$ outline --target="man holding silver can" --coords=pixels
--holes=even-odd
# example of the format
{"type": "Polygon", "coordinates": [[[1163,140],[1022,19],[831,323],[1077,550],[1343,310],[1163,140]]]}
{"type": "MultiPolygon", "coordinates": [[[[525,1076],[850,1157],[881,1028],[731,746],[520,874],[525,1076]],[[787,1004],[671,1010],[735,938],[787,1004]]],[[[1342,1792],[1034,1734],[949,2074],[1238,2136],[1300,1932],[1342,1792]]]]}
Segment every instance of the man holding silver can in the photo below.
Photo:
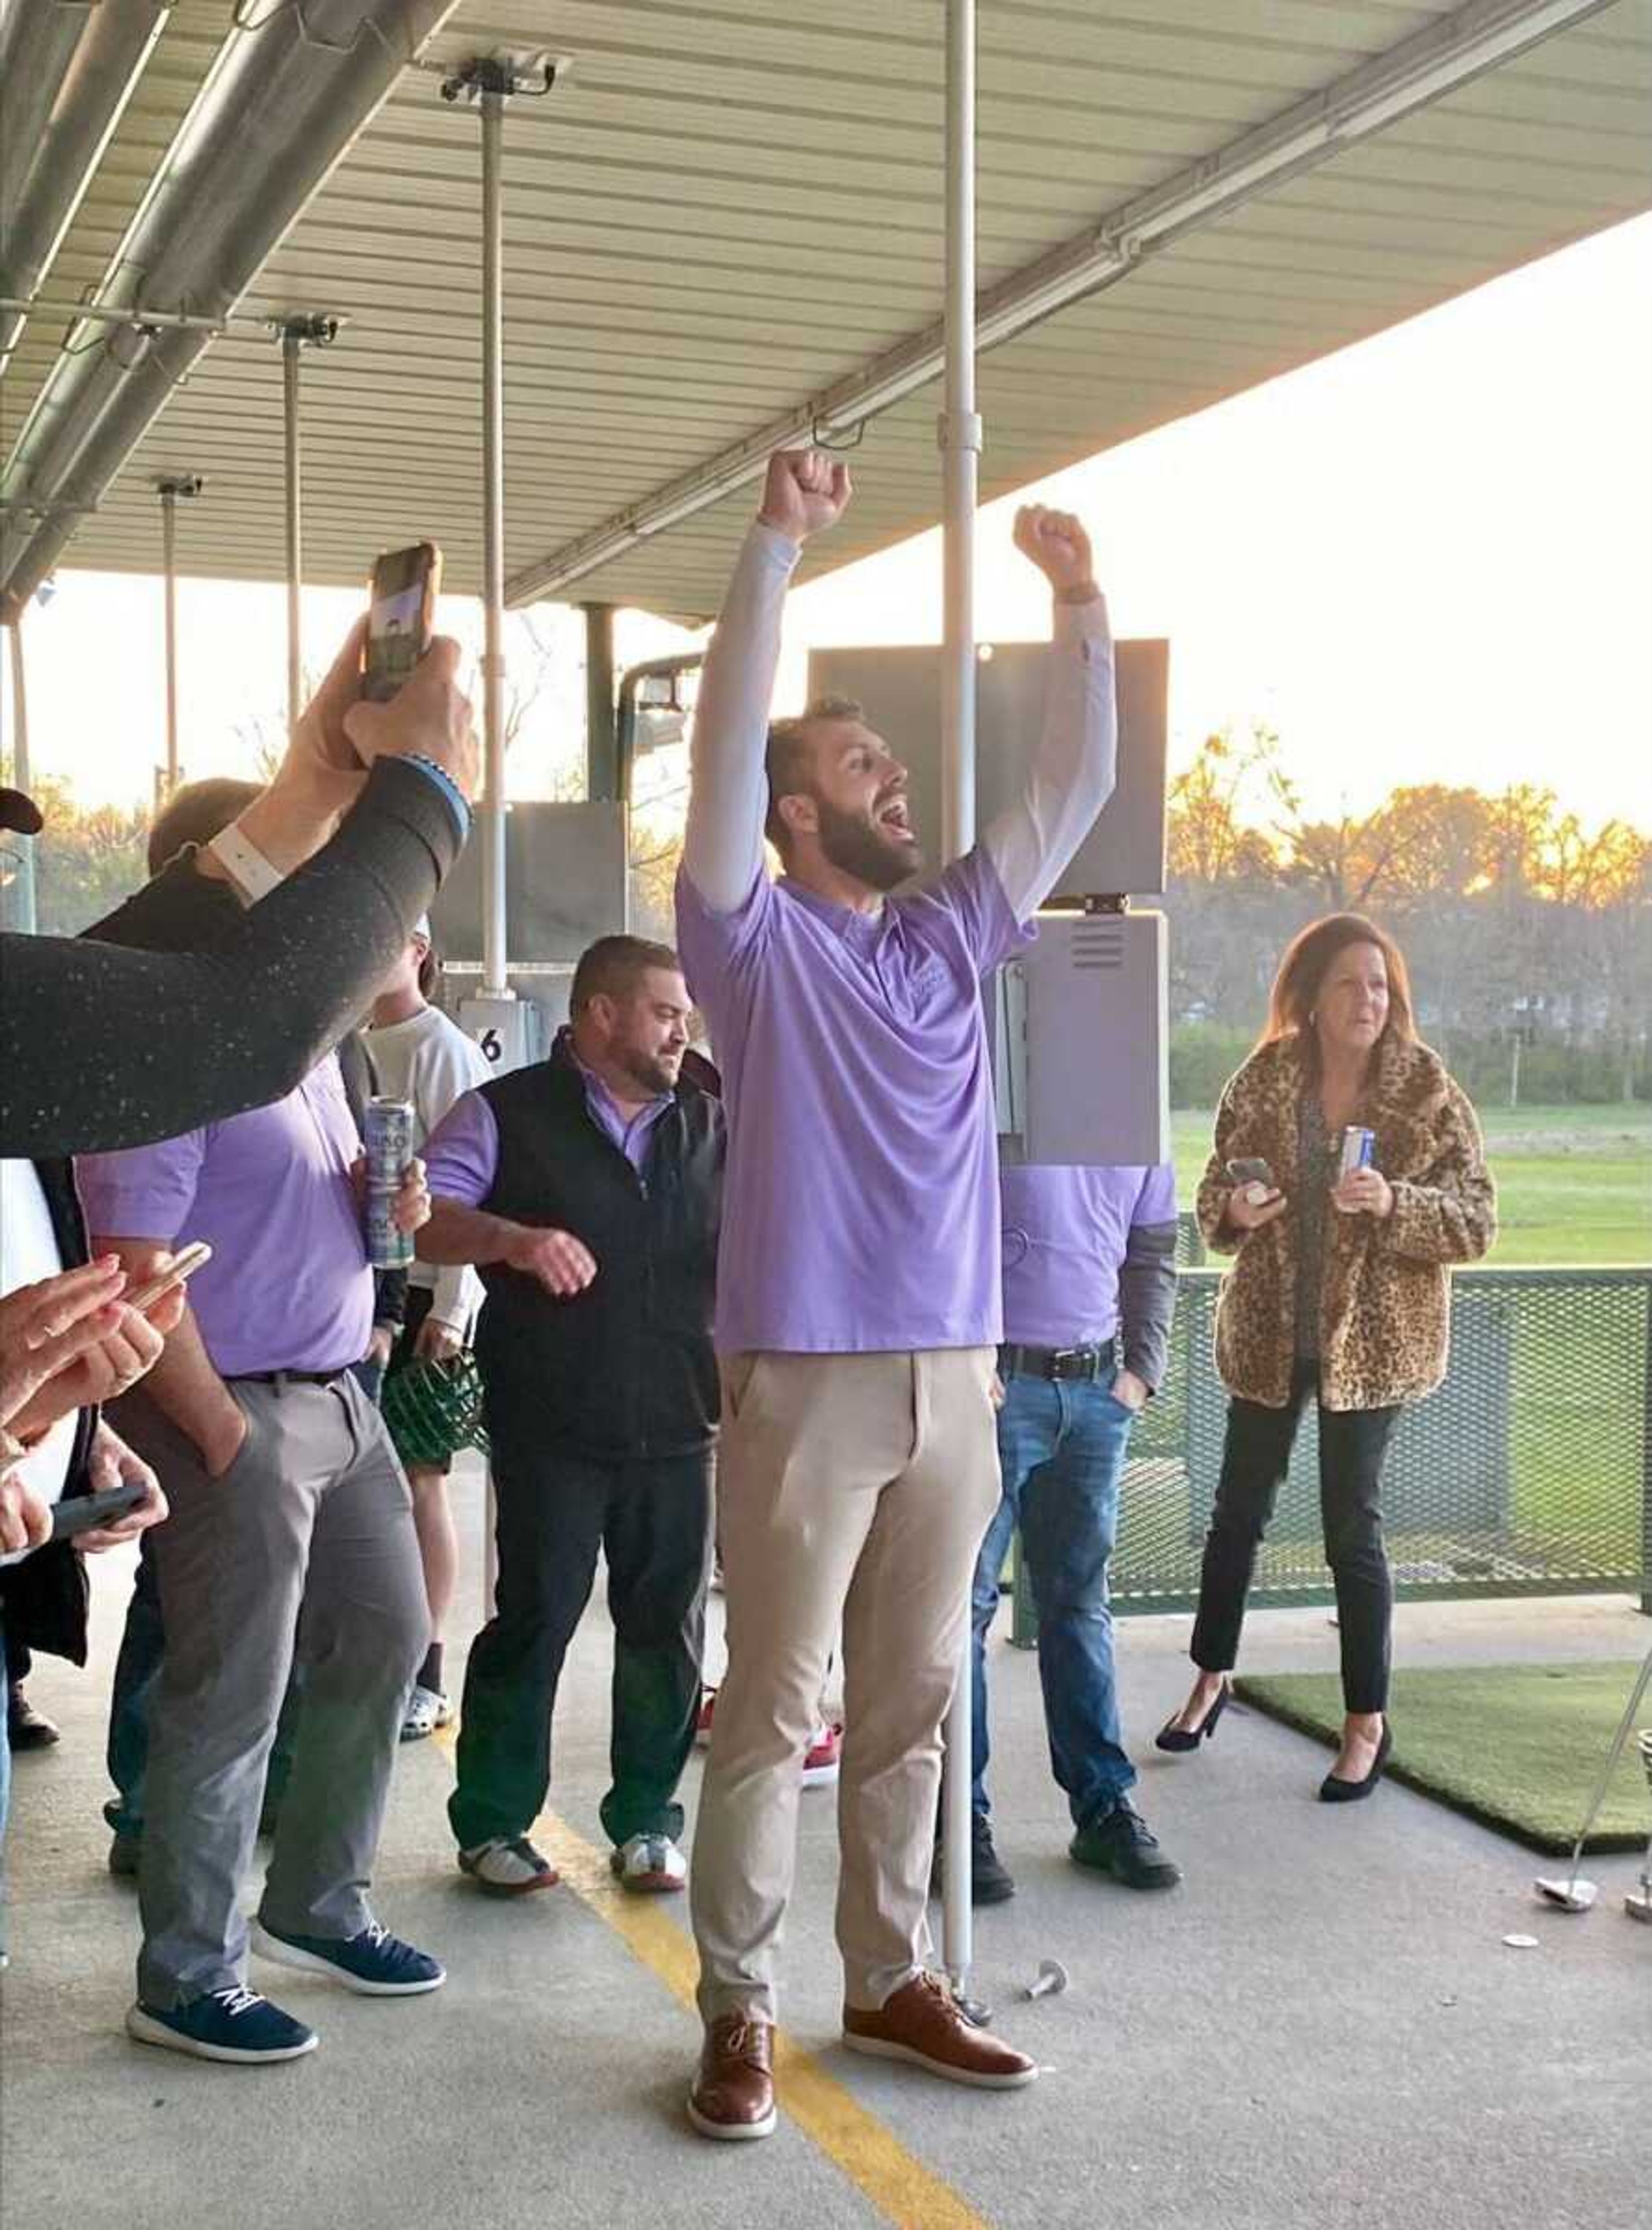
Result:
{"type": "MultiPolygon", "coordinates": [[[[367,1171],[335,1054],[292,1092],[269,1105],[147,1147],[83,1158],[79,1167],[89,1225],[141,1282],[161,1249],[204,1239],[214,1254],[192,1283],[190,1305],[142,1392],[115,1405],[117,1427],[165,1479],[173,1514],[155,1553],[167,1647],[153,1711],[139,1882],[144,1939],[128,2031],[138,2040],[218,2061],[258,2066],[313,2050],[315,2033],[247,1988],[247,1932],[238,1897],[255,1838],[265,1768],[296,1653],[305,1686],[294,1759],[251,1944],[263,1958],[331,1977],[358,1994],[402,1996],[437,1988],[442,1967],[378,1925],[365,1899],[405,1699],[427,1635],[425,1595],[408,1486],[379,1415],[352,1374],[371,1332],[375,1287],[363,1229],[367,1171]]],[[[421,1169],[407,1164],[388,1221],[406,1232],[428,1215],[421,1169]]]]}

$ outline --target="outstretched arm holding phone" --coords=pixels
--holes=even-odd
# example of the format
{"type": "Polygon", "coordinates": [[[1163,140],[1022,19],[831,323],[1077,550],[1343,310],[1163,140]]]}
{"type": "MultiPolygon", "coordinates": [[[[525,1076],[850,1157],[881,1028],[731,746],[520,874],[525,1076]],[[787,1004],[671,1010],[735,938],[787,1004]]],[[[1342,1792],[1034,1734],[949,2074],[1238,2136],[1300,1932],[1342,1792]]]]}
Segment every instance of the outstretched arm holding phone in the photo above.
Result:
{"type": "Polygon", "coordinates": [[[133,1146],[267,1103],[293,1087],[364,1009],[461,848],[479,769],[469,704],[457,685],[458,645],[439,638],[399,696],[387,706],[357,703],[361,636],[357,630],[298,730],[281,771],[250,813],[252,841],[276,870],[295,870],[268,898],[213,928],[198,947],[169,951],[157,924],[170,878],[196,873],[190,860],[177,863],[99,929],[100,942],[9,934],[0,937],[0,1154],[34,1158],[133,1146]],[[351,751],[367,766],[343,770],[351,751]]]}

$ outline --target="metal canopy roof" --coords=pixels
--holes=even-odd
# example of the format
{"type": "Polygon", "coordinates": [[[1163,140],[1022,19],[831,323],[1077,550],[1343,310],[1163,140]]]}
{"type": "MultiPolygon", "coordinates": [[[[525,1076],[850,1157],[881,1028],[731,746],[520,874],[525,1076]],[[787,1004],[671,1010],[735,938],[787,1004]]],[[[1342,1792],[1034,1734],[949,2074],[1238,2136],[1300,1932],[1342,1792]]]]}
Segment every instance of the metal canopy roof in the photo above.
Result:
{"type": "MultiPolygon", "coordinates": [[[[507,573],[518,577],[783,412],[797,409],[937,316],[942,295],[942,10],[930,0],[517,1],[508,12],[465,5],[431,48],[440,62],[505,46],[574,56],[575,74],[544,100],[513,100],[506,121],[507,573]]],[[[982,359],[985,499],[1394,323],[1500,272],[1652,205],[1652,0],[1623,1],[1152,255],[1120,280],[982,359]]],[[[270,261],[241,314],[336,311],[349,321],[335,347],[305,357],[305,575],[312,582],[356,582],[375,548],[430,532],[445,545],[450,587],[474,590],[480,574],[479,129],[473,113],[442,103],[436,74],[412,69],[270,261]]],[[[979,248],[986,288],[1453,11],[1316,0],[1158,0],[1139,11],[1081,0],[987,0],[980,15],[979,248]]],[[[153,570],[159,557],[156,474],[190,469],[209,484],[179,520],[180,566],[201,574],[278,579],[283,569],[280,360],[273,340],[219,341],[151,430],[71,549],[75,565],[153,570]]],[[[225,0],[180,0],[44,286],[55,300],[96,285],[228,26],[225,0]]],[[[933,522],[937,506],[934,387],[889,408],[865,433],[857,506],[829,551],[837,566],[933,522]]],[[[714,611],[751,499],[743,492],[627,551],[564,592],[699,616],[714,611]]],[[[63,319],[35,315],[0,387],[9,447],[62,339],[63,319]]]]}

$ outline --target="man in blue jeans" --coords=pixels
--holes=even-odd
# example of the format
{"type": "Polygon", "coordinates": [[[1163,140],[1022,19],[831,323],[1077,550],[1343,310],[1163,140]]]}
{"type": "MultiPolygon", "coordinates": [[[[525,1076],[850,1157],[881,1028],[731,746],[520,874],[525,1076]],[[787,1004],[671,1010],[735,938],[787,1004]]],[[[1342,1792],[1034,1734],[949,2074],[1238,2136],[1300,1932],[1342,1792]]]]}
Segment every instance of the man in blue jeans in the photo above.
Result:
{"type": "Polygon", "coordinates": [[[1075,1862],[1138,1889],[1171,1887],[1180,1876],[1128,1799],[1137,1775],[1124,1748],[1116,1688],[1107,1572],[1116,1531],[1121,1479],[1135,1416],[1162,1380],[1174,1299],[1176,1216],[1173,1171],[1165,1165],[1101,1168],[1004,1167],[1000,1178],[1005,1343],[1000,1350],[998,1436],[1004,1494],[980,1552],[974,1588],[974,1691],[972,1891],[975,1904],[998,1903],[1013,1895],[1014,1881],[993,1850],[985,1776],[989,1755],[985,1640],[998,1606],[1000,1576],[1017,1524],[1039,1621],[1039,1664],[1053,1774],[1068,1797],[1076,1831],[1069,1849],[1075,1862]]]}

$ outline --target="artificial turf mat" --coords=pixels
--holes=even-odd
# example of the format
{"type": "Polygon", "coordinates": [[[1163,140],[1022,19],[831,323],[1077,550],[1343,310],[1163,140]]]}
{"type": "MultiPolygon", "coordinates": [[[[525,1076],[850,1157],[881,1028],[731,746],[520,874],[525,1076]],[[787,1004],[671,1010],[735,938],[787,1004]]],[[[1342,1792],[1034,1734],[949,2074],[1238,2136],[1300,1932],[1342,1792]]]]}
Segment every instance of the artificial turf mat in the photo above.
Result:
{"type": "MultiPolygon", "coordinates": [[[[1387,1770],[1390,1776],[1546,1855],[1568,1854],[1640,1668],[1635,1660],[1398,1671],[1392,1681],[1392,1711],[1394,1746],[1387,1770]]],[[[1344,1715],[1339,1677],[1315,1673],[1240,1678],[1235,1684],[1237,1698],[1302,1731],[1336,1743],[1344,1715]]],[[[1652,1825],[1652,1794],[1631,1732],[1586,1850],[1601,1853],[1643,1848],[1652,1825]]],[[[1648,1691],[1636,1725],[1652,1725],[1652,1690],[1648,1691]]]]}

